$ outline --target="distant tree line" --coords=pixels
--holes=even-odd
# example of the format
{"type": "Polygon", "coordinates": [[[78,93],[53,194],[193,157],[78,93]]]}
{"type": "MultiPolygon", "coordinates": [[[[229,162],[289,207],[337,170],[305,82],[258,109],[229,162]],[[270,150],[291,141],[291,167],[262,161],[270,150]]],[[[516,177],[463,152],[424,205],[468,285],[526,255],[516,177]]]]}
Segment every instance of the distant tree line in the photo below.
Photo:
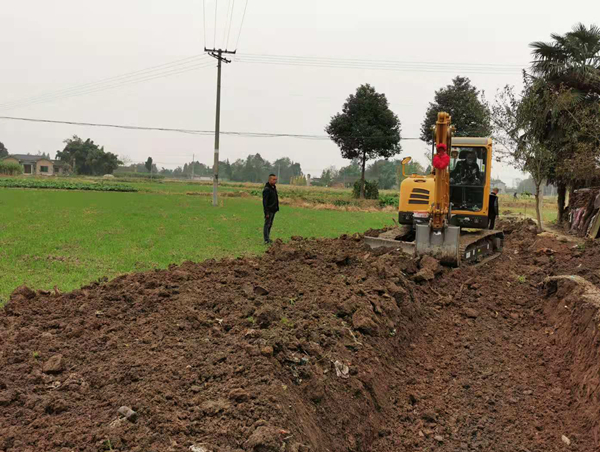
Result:
{"type": "MultiPolygon", "coordinates": [[[[279,176],[279,184],[289,184],[293,181],[302,184],[302,180],[306,184],[300,163],[297,163],[286,157],[271,162],[265,159],[260,154],[249,155],[244,159],[239,159],[232,163],[228,160],[219,162],[219,179],[228,181],[261,183],[266,182],[268,175],[272,173],[279,176]]],[[[146,162],[122,166],[117,169],[116,174],[123,173],[151,173],[149,169],[151,164],[152,173],[167,177],[180,178],[203,177],[213,177],[213,165],[207,165],[198,161],[186,163],[174,169],[163,168],[159,170],[149,157],[146,162]]]]}
{"type": "MultiPolygon", "coordinates": [[[[391,189],[397,187],[403,181],[401,161],[397,159],[391,160],[383,159],[379,159],[368,165],[365,170],[365,181],[376,182],[379,189],[391,189]]],[[[312,185],[328,187],[336,186],[353,187],[355,182],[361,179],[362,168],[360,160],[353,160],[350,165],[338,169],[333,166],[323,170],[320,178],[313,180],[312,185]]],[[[407,175],[414,174],[426,174],[422,165],[415,160],[406,165],[405,171],[407,175]]]]}

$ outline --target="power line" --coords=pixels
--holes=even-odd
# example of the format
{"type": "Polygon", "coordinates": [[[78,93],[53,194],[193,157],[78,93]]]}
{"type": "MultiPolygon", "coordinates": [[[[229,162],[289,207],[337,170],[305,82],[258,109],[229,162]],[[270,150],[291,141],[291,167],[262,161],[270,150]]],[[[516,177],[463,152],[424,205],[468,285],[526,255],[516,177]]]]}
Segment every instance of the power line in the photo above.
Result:
{"type": "Polygon", "coordinates": [[[233,21],[233,15],[235,8],[235,0],[233,0],[233,4],[231,10],[231,14],[230,19],[228,32],[227,36],[227,40],[225,46],[226,50],[229,46],[229,42],[230,38],[231,28],[233,21]]]}
{"type": "Polygon", "coordinates": [[[108,80],[104,83],[100,83],[88,86],[87,88],[83,85],[66,90],[56,92],[56,94],[50,93],[37,98],[33,98],[29,101],[15,102],[11,104],[6,104],[4,107],[0,106],[0,110],[5,110],[25,107],[64,99],[74,97],[95,93],[111,89],[119,88],[130,85],[176,75],[212,66],[213,62],[210,60],[201,58],[196,61],[191,61],[186,65],[173,66],[165,68],[160,71],[152,71],[142,72],[133,77],[126,77],[120,80],[108,80]]]}
{"type": "Polygon", "coordinates": [[[243,14],[239,32],[238,35],[235,48],[237,50],[239,46],[239,43],[241,35],[244,22],[247,8],[248,4],[248,0],[246,0],[246,1],[243,14]]]}
{"type": "Polygon", "coordinates": [[[465,65],[470,66],[504,67],[522,68],[522,64],[509,64],[487,63],[474,63],[452,62],[426,61],[414,61],[392,60],[379,60],[375,59],[353,58],[322,57],[314,56],[286,55],[255,54],[253,53],[242,53],[243,56],[250,56],[270,58],[298,59],[303,60],[305,59],[331,61],[332,60],[356,62],[379,63],[391,63],[436,65],[463,66],[465,65]]]}
{"type": "Polygon", "coordinates": [[[218,1],[219,0],[215,0],[215,16],[214,31],[213,44],[213,48],[216,48],[216,38],[217,20],[218,1]]]}
{"type": "Polygon", "coordinates": [[[206,46],[206,14],[205,1],[207,0],[203,0],[203,25],[204,43],[205,48],[206,46]]]}
{"type": "Polygon", "coordinates": [[[32,102],[69,94],[75,91],[79,91],[96,88],[96,87],[115,82],[125,81],[129,79],[142,77],[174,68],[198,63],[202,60],[206,60],[206,55],[202,54],[198,54],[187,58],[181,59],[135,71],[94,81],[44,93],[37,95],[6,102],[0,104],[0,109],[12,108],[18,105],[26,104],[32,102]]]}
{"type": "Polygon", "coordinates": [[[455,72],[459,71],[484,74],[510,74],[522,71],[522,66],[516,65],[500,65],[485,63],[456,63],[416,62],[381,60],[353,59],[296,56],[251,54],[242,54],[235,57],[237,61],[249,63],[276,64],[294,66],[331,67],[349,69],[362,69],[381,70],[427,72],[455,72]]]}
{"type": "Polygon", "coordinates": [[[226,44],[225,39],[227,32],[228,27],[227,24],[229,18],[231,6],[231,1],[233,0],[228,0],[227,9],[226,8],[225,19],[223,29],[222,44],[223,42],[222,47],[226,49],[226,44]]]}
{"type": "MultiPolygon", "coordinates": [[[[56,120],[7,116],[0,116],[0,120],[9,120],[29,122],[40,123],[59,124],[81,126],[112,128],[130,130],[173,132],[179,133],[199,135],[214,135],[215,131],[211,130],[188,129],[182,128],[153,127],[115,124],[56,120]]],[[[329,136],[325,135],[302,134],[286,133],[254,132],[228,131],[220,131],[221,134],[231,136],[253,138],[288,138],[318,140],[330,140],[329,136]]],[[[403,137],[400,141],[421,141],[421,138],[411,137],[403,137]]],[[[356,136],[362,138],[370,138],[367,136],[356,136]]]]}

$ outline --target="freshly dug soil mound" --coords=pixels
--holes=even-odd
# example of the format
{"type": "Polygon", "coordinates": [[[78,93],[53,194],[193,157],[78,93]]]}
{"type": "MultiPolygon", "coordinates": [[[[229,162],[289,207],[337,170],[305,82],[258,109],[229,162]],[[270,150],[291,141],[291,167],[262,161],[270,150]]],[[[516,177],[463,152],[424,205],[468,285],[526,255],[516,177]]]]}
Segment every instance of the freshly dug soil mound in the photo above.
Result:
{"type": "Polygon", "coordinates": [[[320,450],[341,451],[362,449],[379,435],[387,413],[392,410],[387,393],[395,374],[393,366],[419,325],[418,295],[406,275],[417,271],[416,263],[397,252],[375,253],[365,247],[360,237],[344,237],[336,240],[294,240],[288,244],[276,243],[263,258],[186,263],[163,271],[129,275],[91,285],[67,294],[36,293],[25,287],[17,289],[0,315],[0,451],[74,450],[181,451],[194,446],[208,450],[320,450]],[[135,423],[117,413],[123,405],[136,413],[135,423]]]}
{"type": "Polygon", "coordinates": [[[0,315],[0,452],[12,451],[251,451],[255,452],[362,451],[598,451],[598,312],[590,294],[597,289],[600,248],[590,243],[582,247],[547,234],[537,236],[535,224],[502,222],[507,237],[503,255],[485,265],[443,270],[432,257],[416,261],[394,251],[367,249],[360,236],[311,241],[297,238],[287,244],[277,243],[261,258],[186,263],[166,270],[130,275],[96,283],[69,294],[40,293],[21,286],[0,315]],[[584,290],[568,286],[568,281],[549,284],[548,276],[574,274],[588,279],[584,290]]]}

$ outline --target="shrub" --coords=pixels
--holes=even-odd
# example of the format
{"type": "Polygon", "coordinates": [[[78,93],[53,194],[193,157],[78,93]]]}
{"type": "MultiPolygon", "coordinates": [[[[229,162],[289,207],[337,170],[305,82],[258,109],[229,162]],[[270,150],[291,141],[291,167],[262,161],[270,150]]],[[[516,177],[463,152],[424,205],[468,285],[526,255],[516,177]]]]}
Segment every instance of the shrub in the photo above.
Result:
{"type": "Polygon", "coordinates": [[[94,183],[87,183],[71,182],[67,180],[44,180],[29,178],[25,179],[20,178],[16,179],[0,179],[0,187],[9,188],[22,188],[45,189],[78,190],[105,191],[130,192],[135,192],[138,190],[131,186],[122,184],[94,183]]]}
{"type": "Polygon", "coordinates": [[[399,197],[396,195],[382,195],[380,196],[379,197],[379,204],[381,207],[390,206],[398,206],[399,202],[399,197]]]}
{"type": "Polygon", "coordinates": [[[342,207],[343,206],[347,206],[351,204],[351,202],[350,201],[338,199],[339,200],[334,200],[333,203],[336,206],[342,207]]]}
{"type": "Polygon", "coordinates": [[[19,175],[23,173],[23,167],[20,165],[16,163],[7,163],[0,161],[0,174],[5,175],[11,175],[9,176],[19,175]]]}
{"type": "MultiPolygon", "coordinates": [[[[365,180],[365,199],[379,199],[378,182],[376,181],[369,181],[365,180]]],[[[361,181],[359,180],[354,183],[353,192],[353,198],[360,198],[360,189],[361,181]]]]}
{"type": "Polygon", "coordinates": [[[146,179],[150,179],[154,180],[159,179],[165,179],[165,176],[160,174],[141,173],[122,171],[113,171],[113,175],[118,178],[127,178],[146,179]]]}

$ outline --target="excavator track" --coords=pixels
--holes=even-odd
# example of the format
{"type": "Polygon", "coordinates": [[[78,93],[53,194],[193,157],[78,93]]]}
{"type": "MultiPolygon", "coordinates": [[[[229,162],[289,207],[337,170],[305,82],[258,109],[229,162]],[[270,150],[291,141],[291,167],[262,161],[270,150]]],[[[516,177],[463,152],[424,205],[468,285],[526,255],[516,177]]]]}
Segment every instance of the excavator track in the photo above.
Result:
{"type": "MultiPolygon", "coordinates": [[[[453,266],[457,265],[478,263],[490,256],[501,252],[503,247],[504,233],[498,230],[488,230],[462,229],[459,242],[460,251],[459,249],[460,263],[452,262],[453,266]]],[[[402,237],[407,235],[407,229],[404,227],[394,229],[381,234],[379,237],[365,237],[365,242],[372,248],[385,247],[401,249],[408,254],[413,255],[417,253],[414,241],[408,241],[398,240],[402,237]]]]}
{"type": "Polygon", "coordinates": [[[504,236],[504,232],[497,230],[476,230],[462,229],[459,243],[461,260],[464,263],[475,263],[480,261],[488,256],[502,251],[504,236]]]}

